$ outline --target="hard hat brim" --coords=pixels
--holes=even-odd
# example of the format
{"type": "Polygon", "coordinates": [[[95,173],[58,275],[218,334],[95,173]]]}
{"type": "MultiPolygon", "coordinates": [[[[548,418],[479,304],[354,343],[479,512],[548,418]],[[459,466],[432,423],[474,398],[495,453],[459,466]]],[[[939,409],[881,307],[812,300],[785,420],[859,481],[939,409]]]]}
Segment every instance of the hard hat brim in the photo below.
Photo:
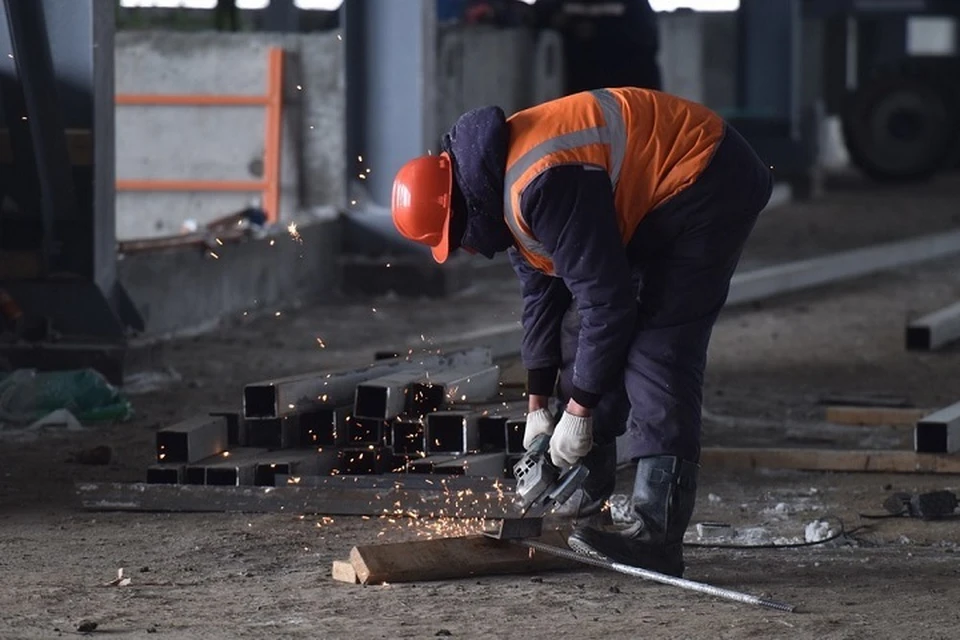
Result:
{"type": "Polygon", "coordinates": [[[442,152],[440,155],[447,158],[447,193],[451,194],[447,199],[446,215],[442,229],[442,233],[440,241],[438,245],[430,248],[432,255],[436,263],[441,264],[445,263],[448,259],[450,254],[450,233],[452,214],[452,208],[451,206],[453,181],[452,160],[447,152],[442,152]]]}

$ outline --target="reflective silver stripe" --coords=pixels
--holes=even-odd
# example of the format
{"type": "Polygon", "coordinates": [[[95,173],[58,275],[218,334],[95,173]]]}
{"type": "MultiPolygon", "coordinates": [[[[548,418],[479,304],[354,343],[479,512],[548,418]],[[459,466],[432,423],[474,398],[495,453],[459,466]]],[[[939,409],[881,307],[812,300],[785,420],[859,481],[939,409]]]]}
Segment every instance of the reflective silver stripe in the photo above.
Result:
{"type": "Polygon", "coordinates": [[[551,257],[549,253],[543,245],[531,235],[521,228],[519,223],[516,217],[513,213],[513,206],[511,193],[511,189],[507,188],[505,197],[504,208],[504,217],[514,236],[523,246],[525,250],[532,254],[543,258],[550,259],[551,257]]]}
{"type": "Polygon", "coordinates": [[[621,107],[616,97],[607,89],[591,91],[600,105],[603,113],[610,147],[610,176],[613,187],[617,188],[626,148],[626,126],[621,107]]]}
{"type": "Polygon", "coordinates": [[[551,258],[550,254],[540,242],[522,229],[514,213],[513,202],[513,185],[534,165],[548,155],[556,152],[568,150],[593,144],[608,144],[610,148],[610,167],[609,174],[613,188],[617,187],[626,149],[626,126],[620,106],[615,96],[607,90],[590,91],[600,105],[604,120],[604,126],[594,127],[560,135],[544,141],[529,150],[510,166],[505,174],[504,189],[504,216],[514,235],[529,253],[547,259],[551,258]]]}

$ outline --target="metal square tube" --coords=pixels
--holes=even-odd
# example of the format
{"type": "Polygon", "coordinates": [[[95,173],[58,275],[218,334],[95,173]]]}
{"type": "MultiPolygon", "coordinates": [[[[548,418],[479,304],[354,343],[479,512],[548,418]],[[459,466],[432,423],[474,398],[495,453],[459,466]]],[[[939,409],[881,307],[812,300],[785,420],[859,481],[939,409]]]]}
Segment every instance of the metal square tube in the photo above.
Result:
{"type": "Polygon", "coordinates": [[[459,454],[476,451],[479,443],[477,424],[479,416],[476,412],[450,411],[442,411],[429,414],[426,419],[426,452],[432,454],[459,454]]]}
{"type": "Polygon", "coordinates": [[[251,383],[244,388],[244,416],[248,418],[276,418],[320,405],[345,405],[353,402],[357,385],[376,378],[403,371],[439,368],[478,366],[491,363],[490,351],[481,347],[450,352],[444,355],[430,354],[414,354],[406,357],[380,361],[368,366],[350,370],[321,371],[251,383]]]}
{"type": "Polygon", "coordinates": [[[222,417],[214,416],[197,416],[159,430],[156,435],[157,461],[161,463],[192,463],[222,452],[228,447],[228,432],[226,420],[222,417]]]}
{"type": "Polygon", "coordinates": [[[960,401],[924,417],[915,425],[914,438],[915,451],[919,453],[955,453],[960,452],[960,401]]]}
{"type": "Polygon", "coordinates": [[[451,370],[429,375],[415,383],[410,390],[410,415],[423,416],[451,405],[482,402],[492,399],[499,393],[500,383],[500,367],[495,365],[474,370],[451,370]]]}

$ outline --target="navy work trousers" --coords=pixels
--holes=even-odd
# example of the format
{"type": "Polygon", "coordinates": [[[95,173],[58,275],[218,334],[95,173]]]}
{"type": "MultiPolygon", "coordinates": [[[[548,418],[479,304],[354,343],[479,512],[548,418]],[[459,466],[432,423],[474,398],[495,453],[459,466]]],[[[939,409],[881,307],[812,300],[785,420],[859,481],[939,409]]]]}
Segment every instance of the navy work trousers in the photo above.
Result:
{"type": "MultiPolygon", "coordinates": [[[[730,282],[747,239],[772,192],[772,174],[740,134],[729,126],[708,165],[696,182],[644,218],[627,248],[638,286],[639,317],[623,375],[622,386],[604,395],[593,413],[595,441],[602,446],[627,432],[628,451],[618,454],[619,459],[671,454],[693,462],[699,462],[703,378],[709,340],[716,320],[728,296],[730,282]]],[[[569,397],[580,324],[574,304],[563,319],[561,375],[558,384],[559,400],[564,404],[569,397]]]]}

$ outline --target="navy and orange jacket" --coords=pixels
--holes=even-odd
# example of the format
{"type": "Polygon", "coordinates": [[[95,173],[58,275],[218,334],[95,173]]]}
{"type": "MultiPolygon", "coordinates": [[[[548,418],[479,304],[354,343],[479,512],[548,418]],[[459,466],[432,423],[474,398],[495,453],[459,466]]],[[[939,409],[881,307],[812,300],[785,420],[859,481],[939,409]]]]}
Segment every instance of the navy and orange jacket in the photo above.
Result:
{"type": "Polygon", "coordinates": [[[529,392],[545,395],[551,394],[560,362],[560,329],[562,317],[574,299],[581,318],[580,339],[574,367],[572,397],[585,406],[593,406],[619,379],[637,320],[636,291],[631,271],[639,256],[630,256],[629,244],[642,218],[692,184],[707,166],[726,129],[722,119],[704,106],[666,94],[642,89],[605,89],[570,95],[520,112],[507,119],[499,108],[487,107],[463,114],[446,137],[443,145],[453,158],[455,179],[468,213],[463,243],[492,258],[494,252],[509,248],[511,261],[522,282],[524,336],[521,353],[525,367],[531,371],[529,392]]]}

